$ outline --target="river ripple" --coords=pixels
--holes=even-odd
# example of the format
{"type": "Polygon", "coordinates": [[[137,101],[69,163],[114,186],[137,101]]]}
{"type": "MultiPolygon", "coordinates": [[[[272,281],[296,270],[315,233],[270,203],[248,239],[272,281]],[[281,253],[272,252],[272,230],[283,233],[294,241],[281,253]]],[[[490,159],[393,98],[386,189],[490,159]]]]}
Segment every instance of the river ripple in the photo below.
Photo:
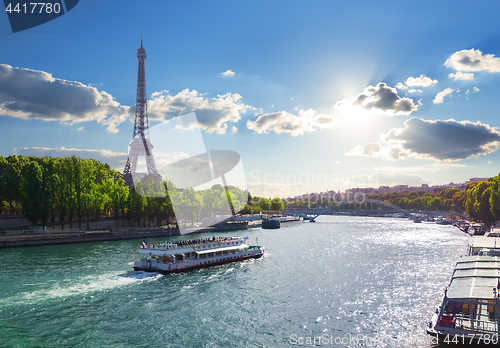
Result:
{"type": "Polygon", "coordinates": [[[132,271],[132,263],[137,257],[140,240],[7,249],[0,249],[0,347],[270,347],[313,346],[307,340],[317,336],[316,346],[365,346],[430,347],[425,328],[442,297],[444,288],[448,283],[454,263],[466,250],[467,236],[454,227],[423,223],[415,224],[406,219],[330,216],[324,216],[317,222],[276,230],[257,229],[220,235],[247,235],[253,243],[256,238],[269,249],[264,258],[165,276],[157,274],[132,271]],[[367,344],[360,337],[379,340],[367,344]]]}

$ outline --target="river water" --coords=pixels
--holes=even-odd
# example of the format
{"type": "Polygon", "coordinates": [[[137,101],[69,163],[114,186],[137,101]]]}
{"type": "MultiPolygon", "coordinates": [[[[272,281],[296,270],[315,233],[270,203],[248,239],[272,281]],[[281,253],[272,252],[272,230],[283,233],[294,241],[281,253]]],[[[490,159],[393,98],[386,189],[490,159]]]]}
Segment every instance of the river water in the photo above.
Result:
{"type": "MultiPolygon", "coordinates": [[[[154,273],[134,272],[132,267],[142,240],[108,242],[7,249],[0,249],[0,347],[294,347],[349,347],[364,346],[431,347],[425,328],[442,297],[455,262],[466,250],[467,236],[454,227],[423,223],[417,224],[405,219],[334,216],[323,216],[315,223],[273,230],[254,229],[217,235],[246,235],[253,244],[256,239],[269,250],[264,258],[165,276],[154,273]]],[[[150,239],[148,243],[189,238],[185,236],[166,239],[150,239]]]]}

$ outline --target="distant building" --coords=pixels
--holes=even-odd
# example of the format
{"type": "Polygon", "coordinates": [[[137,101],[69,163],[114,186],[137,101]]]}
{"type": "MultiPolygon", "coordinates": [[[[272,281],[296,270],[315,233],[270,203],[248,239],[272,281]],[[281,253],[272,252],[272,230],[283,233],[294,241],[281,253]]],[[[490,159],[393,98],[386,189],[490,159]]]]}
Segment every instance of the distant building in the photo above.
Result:
{"type": "Polygon", "coordinates": [[[381,186],[377,189],[373,188],[352,188],[346,189],[343,194],[340,191],[336,192],[332,190],[326,192],[306,194],[286,199],[289,201],[306,200],[307,198],[324,200],[322,199],[330,199],[335,198],[336,200],[347,199],[354,199],[358,193],[366,195],[373,193],[379,194],[395,192],[399,193],[415,191],[422,191],[433,194],[436,194],[443,190],[454,188],[464,191],[468,183],[488,180],[488,178],[471,178],[464,183],[456,183],[450,182],[449,184],[429,186],[428,184],[423,184],[420,186],[396,185],[392,187],[388,186],[381,186]]]}
{"type": "Polygon", "coordinates": [[[467,183],[468,184],[475,182],[485,181],[489,179],[487,178],[472,178],[470,179],[464,183],[466,187],[467,183]]]}

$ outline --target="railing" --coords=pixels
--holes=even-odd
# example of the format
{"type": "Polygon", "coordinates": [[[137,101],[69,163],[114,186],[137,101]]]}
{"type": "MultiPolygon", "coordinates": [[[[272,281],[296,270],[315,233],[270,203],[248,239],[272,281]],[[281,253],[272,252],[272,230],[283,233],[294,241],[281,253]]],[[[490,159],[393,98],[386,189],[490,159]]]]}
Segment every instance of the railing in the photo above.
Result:
{"type": "MultiPolygon", "coordinates": [[[[210,246],[214,244],[217,244],[216,248],[220,247],[220,244],[229,244],[226,246],[231,246],[230,243],[237,243],[235,245],[244,244],[243,239],[227,239],[227,240],[205,241],[207,242],[198,243],[184,244],[168,243],[152,244],[147,246],[148,249],[165,250],[173,249],[192,248],[200,247],[205,246],[210,246]]],[[[194,242],[192,241],[184,241],[187,242],[194,242]]],[[[226,245],[221,245],[224,246],[226,245]]]]}
{"type": "Polygon", "coordinates": [[[497,333],[497,321],[486,321],[467,318],[468,317],[456,317],[456,327],[465,330],[472,331],[472,322],[474,325],[474,332],[487,333],[497,333]]]}

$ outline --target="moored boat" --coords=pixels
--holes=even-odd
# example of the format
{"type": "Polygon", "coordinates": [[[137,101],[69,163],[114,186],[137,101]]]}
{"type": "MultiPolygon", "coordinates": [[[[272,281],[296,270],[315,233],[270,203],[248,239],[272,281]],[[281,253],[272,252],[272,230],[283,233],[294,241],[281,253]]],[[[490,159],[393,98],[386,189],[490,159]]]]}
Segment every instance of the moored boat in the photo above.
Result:
{"type": "Polygon", "coordinates": [[[499,338],[500,318],[498,314],[498,307],[500,303],[498,296],[498,291],[500,283],[500,258],[496,256],[467,256],[457,262],[449,285],[445,291],[445,295],[441,304],[433,316],[427,330],[428,334],[442,338],[449,343],[455,343],[470,344],[471,342],[487,344],[499,344],[499,338]]]}
{"type": "Polygon", "coordinates": [[[467,252],[467,256],[473,256],[478,255],[481,251],[500,248],[500,238],[496,237],[476,236],[471,238],[470,239],[468,245],[467,252]]]}
{"type": "Polygon", "coordinates": [[[438,221],[437,219],[435,223],[441,225],[449,225],[451,224],[450,221],[449,221],[445,219],[439,219],[438,221]]]}
{"type": "Polygon", "coordinates": [[[184,241],[173,243],[160,243],[149,245],[143,241],[143,246],[138,253],[143,256],[134,262],[134,271],[145,271],[150,272],[169,273],[182,271],[239,261],[252,258],[258,258],[264,255],[266,251],[264,246],[246,244],[248,238],[236,237],[221,237],[217,238],[212,238],[184,241]]]}
{"type": "Polygon", "coordinates": [[[296,224],[300,224],[303,222],[303,218],[299,216],[286,216],[280,217],[272,216],[274,217],[268,219],[262,220],[262,228],[265,229],[278,229],[282,227],[296,225],[296,224]]]}

